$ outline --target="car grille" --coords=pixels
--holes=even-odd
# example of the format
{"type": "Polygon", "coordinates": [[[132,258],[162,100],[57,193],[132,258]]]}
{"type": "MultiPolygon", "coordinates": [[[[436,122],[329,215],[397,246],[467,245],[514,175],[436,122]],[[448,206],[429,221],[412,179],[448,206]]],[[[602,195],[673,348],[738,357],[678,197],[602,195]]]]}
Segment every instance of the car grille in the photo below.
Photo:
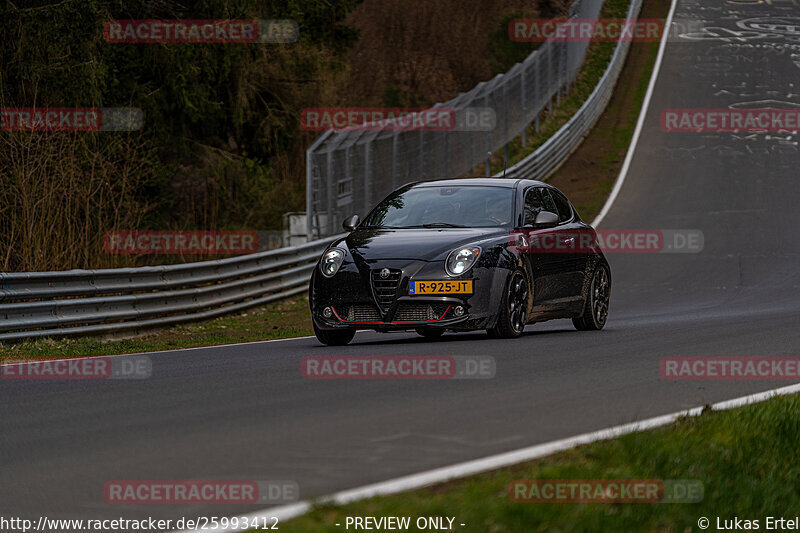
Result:
{"type": "Polygon", "coordinates": [[[394,301],[399,283],[401,278],[401,271],[397,269],[386,269],[390,272],[387,277],[383,278],[380,274],[383,269],[377,269],[372,271],[371,276],[372,285],[377,302],[382,311],[386,313],[394,301]]]}
{"type": "Polygon", "coordinates": [[[381,318],[377,309],[374,305],[368,304],[357,304],[355,305],[351,305],[346,308],[344,314],[340,314],[341,319],[348,322],[373,322],[380,321],[381,318]]]}
{"type": "Polygon", "coordinates": [[[439,303],[426,304],[424,303],[401,303],[394,317],[394,321],[432,321],[440,319],[448,309],[449,304],[439,303]]]}

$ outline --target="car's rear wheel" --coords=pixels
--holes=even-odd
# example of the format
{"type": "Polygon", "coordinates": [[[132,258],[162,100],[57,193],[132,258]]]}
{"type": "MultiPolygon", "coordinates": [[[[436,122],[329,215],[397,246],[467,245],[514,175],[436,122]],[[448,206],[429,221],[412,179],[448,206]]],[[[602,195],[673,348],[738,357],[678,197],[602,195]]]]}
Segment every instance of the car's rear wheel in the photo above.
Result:
{"type": "Polygon", "coordinates": [[[428,339],[437,339],[441,337],[446,331],[442,329],[424,328],[416,328],[415,330],[419,335],[428,339]]]}
{"type": "Polygon", "coordinates": [[[355,329],[347,329],[327,330],[319,329],[316,324],[313,324],[314,332],[319,342],[328,346],[340,346],[347,345],[353,338],[355,334],[355,329]]]}
{"type": "Polygon", "coordinates": [[[515,338],[521,335],[527,322],[527,311],[529,295],[528,283],[525,274],[520,270],[515,270],[509,280],[508,286],[503,297],[495,326],[487,332],[492,338],[515,338]]]}
{"type": "Polygon", "coordinates": [[[583,331],[590,330],[601,330],[604,326],[607,320],[610,297],[611,284],[608,267],[604,264],[599,264],[593,273],[584,307],[583,314],[580,318],[574,318],[573,323],[576,329],[583,331]]]}

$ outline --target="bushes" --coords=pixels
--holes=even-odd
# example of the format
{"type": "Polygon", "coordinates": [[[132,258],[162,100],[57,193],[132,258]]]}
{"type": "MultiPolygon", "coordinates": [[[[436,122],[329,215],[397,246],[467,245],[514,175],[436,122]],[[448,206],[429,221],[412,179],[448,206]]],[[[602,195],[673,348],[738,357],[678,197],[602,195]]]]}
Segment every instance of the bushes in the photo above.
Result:
{"type": "MultiPolygon", "coordinates": [[[[530,16],[563,9],[559,0],[539,0],[542,10],[527,8],[524,0],[480,0],[469,6],[455,0],[365,0],[285,0],[281,2],[262,0],[197,1],[191,8],[176,0],[35,0],[25,3],[4,3],[0,9],[0,107],[138,107],[144,110],[145,126],[140,132],[52,133],[0,132],[0,271],[102,267],[132,262],[132,257],[105,255],[102,234],[113,229],[278,229],[283,212],[304,209],[305,149],[318,134],[299,129],[299,113],[304,107],[334,105],[422,105],[449,98],[504,69],[531,50],[531,44],[507,44],[503,26],[511,15],[530,16]],[[292,18],[299,23],[301,39],[293,44],[110,44],[103,41],[103,23],[110,19],[223,19],[227,18],[292,18]]],[[[138,261],[165,262],[171,258],[147,256],[138,261]]]]}
{"type": "MultiPolygon", "coordinates": [[[[345,65],[344,54],[356,35],[338,24],[356,0],[332,3],[323,0],[198,2],[190,9],[172,0],[147,1],[69,0],[17,8],[9,2],[0,7],[0,107],[138,107],[144,110],[145,126],[141,132],[53,133],[0,132],[0,248],[0,271],[101,267],[131,261],[131,257],[107,257],[102,246],[102,235],[110,229],[207,229],[241,227],[261,229],[278,228],[283,211],[303,209],[303,148],[316,135],[298,130],[300,109],[332,95],[333,78],[345,65]],[[297,43],[281,45],[151,44],[107,44],[103,39],[103,23],[110,19],[145,19],[293,18],[300,23],[302,39],[297,43]]],[[[141,260],[163,262],[166,258],[147,257],[141,260]]]]}

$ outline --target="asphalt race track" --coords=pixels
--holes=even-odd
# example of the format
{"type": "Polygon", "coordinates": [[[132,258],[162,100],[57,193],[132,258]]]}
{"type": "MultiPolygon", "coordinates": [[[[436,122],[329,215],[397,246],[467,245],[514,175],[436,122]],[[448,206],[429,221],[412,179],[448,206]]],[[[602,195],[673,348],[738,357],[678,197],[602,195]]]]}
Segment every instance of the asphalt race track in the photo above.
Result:
{"type": "Polygon", "coordinates": [[[765,5],[734,5],[723,0],[679,1],[674,20],[694,29],[670,39],[630,172],[602,228],[695,229],[705,234],[702,253],[611,254],[613,284],[610,321],[602,332],[576,332],[569,320],[530,325],[520,340],[491,340],[483,334],[446,335],[441,341],[428,342],[413,334],[359,333],[348,348],[326,349],[310,338],[152,354],[153,378],[140,381],[0,381],[0,516],[79,518],[217,516],[248,513],[265,506],[107,505],[103,487],[108,480],[252,479],[297,481],[303,499],[789,384],[785,381],[667,381],[660,376],[659,361],[668,356],[797,356],[800,345],[800,193],[800,138],[794,133],[667,133],[659,125],[660,112],[667,108],[800,107],[800,39],[795,26],[778,27],[775,33],[751,29],[753,18],[788,16],[800,9],[787,0],[765,5]],[[496,378],[477,380],[306,380],[299,371],[302,356],[319,355],[488,355],[496,357],[496,378]]]}

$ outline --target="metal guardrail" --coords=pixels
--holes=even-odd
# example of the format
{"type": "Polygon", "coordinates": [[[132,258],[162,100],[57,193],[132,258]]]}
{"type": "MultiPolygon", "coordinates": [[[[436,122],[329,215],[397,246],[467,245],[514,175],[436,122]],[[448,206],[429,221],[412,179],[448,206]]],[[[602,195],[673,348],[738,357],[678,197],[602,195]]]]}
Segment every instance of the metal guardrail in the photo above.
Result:
{"type": "Polygon", "coordinates": [[[208,319],[270,302],[306,291],[311,272],[324,249],[339,236],[334,236],[295,247],[285,248],[219,260],[151,267],[23,273],[0,273],[0,342],[48,336],[88,335],[140,330],[208,319]]]}
{"type": "MultiPolygon", "coordinates": [[[[577,148],[590,131],[605,109],[612,95],[626,58],[631,42],[627,40],[619,40],[607,68],[594,90],[581,107],[568,122],[535,151],[505,171],[507,175],[543,180],[556,171],[577,148]]],[[[642,0],[632,0],[627,15],[628,20],[636,19],[641,11],[642,0]]],[[[494,177],[499,177],[503,173],[499,173],[494,177]]],[[[663,31],[669,31],[668,27],[663,31]]]]}
{"type": "MultiPolygon", "coordinates": [[[[0,342],[50,336],[87,335],[141,330],[213,318],[270,302],[306,291],[310,274],[323,250],[341,234],[302,245],[220,260],[151,267],[23,273],[0,273],[0,342]]],[[[562,128],[533,153],[506,171],[509,175],[545,180],[577,147],[605,109],[625,61],[631,42],[619,41],[604,75],[586,102],[562,128]]],[[[634,20],[641,10],[642,0],[632,0],[627,17],[634,20]]]]}

